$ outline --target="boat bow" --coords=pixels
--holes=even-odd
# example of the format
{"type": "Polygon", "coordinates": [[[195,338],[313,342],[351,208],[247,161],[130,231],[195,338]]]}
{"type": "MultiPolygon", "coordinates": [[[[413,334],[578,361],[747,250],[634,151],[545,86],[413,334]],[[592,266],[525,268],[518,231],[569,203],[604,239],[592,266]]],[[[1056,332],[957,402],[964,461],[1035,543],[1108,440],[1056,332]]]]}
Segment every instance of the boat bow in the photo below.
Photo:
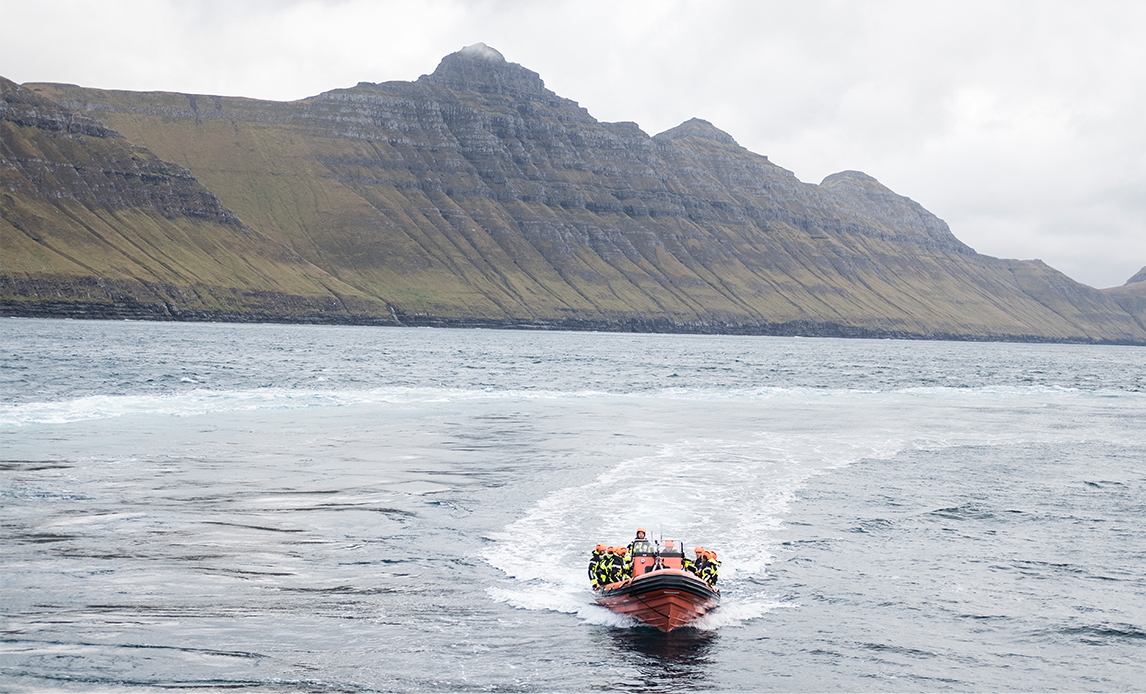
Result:
{"type": "Polygon", "coordinates": [[[627,615],[666,632],[685,625],[704,615],[719,604],[719,592],[691,573],[677,569],[666,568],[639,575],[631,579],[606,585],[598,593],[595,601],[615,612],[627,615]]]}

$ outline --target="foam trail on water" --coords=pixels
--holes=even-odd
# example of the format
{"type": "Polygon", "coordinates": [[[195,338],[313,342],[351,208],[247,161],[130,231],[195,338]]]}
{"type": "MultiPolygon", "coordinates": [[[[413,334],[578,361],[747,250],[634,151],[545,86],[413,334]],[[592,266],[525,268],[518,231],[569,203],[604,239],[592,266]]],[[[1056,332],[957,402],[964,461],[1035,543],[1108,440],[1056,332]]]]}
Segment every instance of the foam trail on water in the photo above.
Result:
{"type": "MultiPolygon", "coordinates": [[[[1103,401],[1109,407],[1112,400],[1133,408],[1146,394],[1117,391],[1080,392],[1062,388],[913,388],[875,393],[853,390],[765,387],[748,390],[666,389],[650,392],[608,393],[596,390],[568,390],[416,387],[399,386],[365,389],[307,389],[270,386],[243,390],[216,390],[192,387],[174,392],[124,395],[94,395],[65,400],[41,402],[0,403],[0,426],[19,427],[146,415],[185,417],[228,412],[380,404],[457,403],[479,401],[510,401],[623,398],[632,400],[697,402],[730,401],[743,403],[780,402],[832,402],[839,405],[862,401],[887,404],[893,402],[910,403],[922,397],[933,402],[937,396],[957,406],[987,405],[999,409],[1005,401],[1016,406],[1025,405],[1033,395],[1041,402],[1048,398],[1059,403],[1073,403],[1078,400],[1103,401]]],[[[179,380],[188,386],[200,385],[194,378],[184,377],[179,380]]]]}
{"type": "Polygon", "coordinates": [[[39,424],[59,424],[80,421],[151,415],[181,417],[190,417],[208,414],[246,411],[344,407],[352,405],[442,403],[481,400],[549,400],[563,398],[589,398],[599,396],[597,392],[520,391],[397,387],[365,390],[307,390],[269,387],[251,390],[225,391],[195,389],[179,393],[144,395],[97,395],[62,401],[0,404],[0,426],[24,427],[39,424]]]}
{"type": "Polygon", "coordinates": [[[506,573],[508,580],[488,590],[492,598],[525,609],[545,609],[576,614],[588,623],[625,626],[602,619],[587,587],[588,554],[595,543],[627,544],[638,524],[647,528],[652,538],[670,538],[685,542],[686,549],[701,545],[718,550],[722,563],[720,586],[725,596],[721,609],[696,626],[704,629],[755,618],[779,605],[770,597],[762,595],[745,578],[762,572],[773,558],[774,542],[796,492],[813,476],[867,457],[890,457],[903,448],[902,441],[879,436],[859,437],[761,433],[744,440],[697,439],[674,442],[652,455],[625,460],[587,485],[559,490],[540,500],[526,515],[492,538],[496,542],[484,553],[487,562],[506,573]],[[552,558],[542,564],[534,560],[539,555],[552,558]]]}

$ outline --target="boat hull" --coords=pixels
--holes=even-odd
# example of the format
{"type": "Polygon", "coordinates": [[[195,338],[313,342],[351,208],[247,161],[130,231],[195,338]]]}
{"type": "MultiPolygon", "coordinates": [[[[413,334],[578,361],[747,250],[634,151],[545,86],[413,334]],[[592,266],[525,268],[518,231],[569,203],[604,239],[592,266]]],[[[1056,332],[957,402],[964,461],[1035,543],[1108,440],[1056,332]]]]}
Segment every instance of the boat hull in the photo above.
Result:
{"type": "Polygon", "coordinates": [[[596,596],[597,603],[615,612],[629,616],[665,632],[687,625],[719,605],[719,593],[702,580],[688,572],[672,569],[648,573],[626,581],[607,585],[596,596]]]}

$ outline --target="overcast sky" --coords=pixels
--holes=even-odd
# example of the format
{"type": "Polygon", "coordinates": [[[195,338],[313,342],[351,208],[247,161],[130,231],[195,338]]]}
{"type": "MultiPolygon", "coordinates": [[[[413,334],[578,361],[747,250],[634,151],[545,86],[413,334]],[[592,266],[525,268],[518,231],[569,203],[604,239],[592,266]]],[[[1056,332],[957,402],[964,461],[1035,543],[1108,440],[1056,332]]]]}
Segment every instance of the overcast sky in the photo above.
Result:
{"type": "Polygon", "coordinates": [[[958,237],[985,255],[1042,260],[1079,281],[1099,288],[1122,284],[1146,263],[1146,6],[1143,0],[1014,1],[616,0],[0,0],[0,74],[17,82],[48,81],[127,90],[159,90],[291,100],[366,81],[412,80],[434,70],[442,56],[481,41],[542,76],[550,90],[578,102],[600,121],[635,121],[651,136],[692,117],[704,118],[804,181],[817,183],[832,172],[861,169],[945,219],[958,237]]]}

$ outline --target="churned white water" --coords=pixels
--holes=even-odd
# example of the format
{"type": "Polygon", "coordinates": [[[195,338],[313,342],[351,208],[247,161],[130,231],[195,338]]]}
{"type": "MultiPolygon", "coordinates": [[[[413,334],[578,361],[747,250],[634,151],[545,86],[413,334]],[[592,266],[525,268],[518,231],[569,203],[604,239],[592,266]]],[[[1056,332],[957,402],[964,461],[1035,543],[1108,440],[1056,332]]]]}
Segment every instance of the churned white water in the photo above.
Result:
{"type": "Polygon", "coordinates": [[[293,326],[11,320],[0,323],[5,351],[0,360],[1,683],[4,690],[503,691],[1141,691],[1146,655],[1146,349],[1124,347],[293,326]],[[662,635],[595,606],[586,581],[587,554],[596,543],[626,543],[637,526],[721,553],[722,605],[692,628],[662,635]]]}

